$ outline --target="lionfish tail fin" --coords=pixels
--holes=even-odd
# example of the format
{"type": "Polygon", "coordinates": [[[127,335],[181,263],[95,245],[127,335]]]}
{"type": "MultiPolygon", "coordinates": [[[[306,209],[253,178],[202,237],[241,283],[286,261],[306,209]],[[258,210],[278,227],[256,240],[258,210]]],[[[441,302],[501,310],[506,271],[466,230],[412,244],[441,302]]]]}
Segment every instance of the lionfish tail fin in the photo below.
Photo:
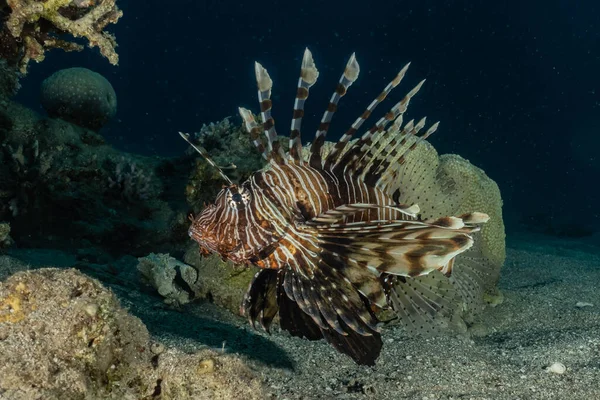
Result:
{"type": "MultiPolygon", "coordinates": [[[[180,136],[194,148],[210,165],[216,169],[221,177],[226,181],[229,186],[233,184],[231,180],[223,171],[223,167],[218,166],[212,159],[209,155],[207,151],[203,148],[192,143],[191,139],[189,134],[185,133],[179,132],[180,136]]],[[[235,165],[227,167],[230,168],[235,168],[235,165]]]]}
{"type": "Polygon", "coordinates": [[[279,164],[287,163],[287,157],[284,152],[276,132],[274,119],[271,112],[272,108],[271,91],[273,83],[266,69],[259,63],[255,61],[255,70],[258,92],[258,98],[261,110],[261,116],[263,121],[262,126],[267,142],[267,157],[279,164]]]}
{"type": "Polygon", "coordinates": [[[322,168],[321,149],[325,141],[330,124],[339,102],[342,97],[346,94],[348,89],[357,79],[360,71],[360,67],[356,59],[355,53],[353,53],[347,63],[343,73],[334,92],[331,97],[327,108],[323,115],[318,129],[315,134],[315,139],[311,146],[310,165],[315,168],[322,168]]]}
{"type": "Polygon", "coordinates": [[[461,311],[462,299],[456,287],[440,271],[434,271],[429,274],[413,278],[383,274],[382,282],[388,303],[397,314],[399,322],[409,334],[432,335],[444,329],[450,328],[454,317],[461,311]]]}
{"type": "Polygon", "coordinates": [[[302,121],[304,114],[304,105],[309,95],[309,89],[314,85],[317,80],[319,73],[314,62],[311,52],[306,48],[303,56],[300,75],[298,82],[293,115],[291,123],[289,145],[289,152],[292,160],[298,163],[303,163],[302,156],[301,127],[302,121]]]}

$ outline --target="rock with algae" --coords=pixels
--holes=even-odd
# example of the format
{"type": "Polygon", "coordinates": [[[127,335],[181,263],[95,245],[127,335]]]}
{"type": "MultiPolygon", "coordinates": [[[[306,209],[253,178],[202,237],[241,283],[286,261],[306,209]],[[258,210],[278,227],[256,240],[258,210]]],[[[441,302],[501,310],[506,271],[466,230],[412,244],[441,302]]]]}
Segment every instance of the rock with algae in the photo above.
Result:
{"type": "Polygon", "coordinates": [[[51,399],[117,398],[122,399],[262,399],[268,396],[257,376],[237,357],[206,350],[190,355],[152,342],[144,324],[121,308],[115,296],[98,282],[76,271],[50,268],[16,273],[0,284],[0,397],[14,399],[44,398],[51,399]]]}
{"type": "Polygon", "coordinates": [[[206,257],[201,255],[198,247],[195,243],[188,248],[183,260],[188,264],[193,266],[198,273],[199,278],[195,286],[195,295],[199,298],[207,299],[235,314],[239,314],[241,302],[256,271],[256,268],[249,268],[245,266],[237,266],[229,261],[223,261],[218,255],[213,255],[206,257]]]}
{"type": "Polygon", "coordinates": [[[9,235],[10,233],[10,226],[8,223],[4,222],[0,222],[0,249],[7,247],[12,243],[12,240],[9,235]]]}
{"type": "Polygon", "coordinates": [[[145,257],[138,258],[138,270],[142,275],[144,282],[155,288],[164,299],[165,303],[177,307],[188,303],[196,299],[208,300],[238,315],[241,301],[255,272],[255,268],[247,268],[243,266],[237,266],[228,261],[224,261],[216,255],[205,257],[200,254],[198,246],[194,244],[189,246],[184,256],[185,264],[167,254],[151,254],[145,257]]]}
{"type": "Polygon", "coordinates": [[[111,64],[116,65],[118,61],[118,56],[115,49],[117,45],[114,37],[104,30],[107,25],[117,22],[122,15],[122,11],[116,6],[116,0],[100,0],[96,1],[84,0],[0,0],[0,18],[6,21],[0,32],[0,40],[3,44],[0,48],[0,56],[18,65],[22,73],[26,73],[29,61],[41,62],[45,57],[45,51],[54,48],[59,48],[68,51],[79,51],[83,49],[81,45],[68,40],[68,35],[77,38],[87,38],[90,47],[98,47],[102,55],[108,59],[111,64]]]}
{"type": "Polygon", "coordinates": [[[180,306],[188,303],[195,298],[200,290],[198,286],[199,275],[195,268],[181,262],[167,254],[156,254],[152,253],[147,256],[138,258],[139,262],[137,268],[142,275],[144,281],[156,289],[161,296],[165,298],[165,303],[176,306],[180,306]]]}

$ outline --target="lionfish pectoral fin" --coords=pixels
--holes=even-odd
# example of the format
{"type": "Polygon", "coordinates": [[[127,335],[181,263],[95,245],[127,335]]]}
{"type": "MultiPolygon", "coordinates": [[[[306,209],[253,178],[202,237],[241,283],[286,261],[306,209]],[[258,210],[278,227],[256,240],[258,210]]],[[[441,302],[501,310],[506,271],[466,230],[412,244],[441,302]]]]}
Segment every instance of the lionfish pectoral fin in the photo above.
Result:
{"type": "Polygon", "coordinates": [[[362,221],[343,224],[319,225],[314,227],[319,239],[319,244],[323,251],[340,255],[350,264],[358,265],[371,271],[376,274],[385,273],[410,277],[424,275],[434,270],[439,270],[446,274],[450,273],[449,269],[452,259],[472,246],[473,240],[470,234],[477,231],[478,227],[466,225],[459,217],[445,217],[432,221],[408,221],[404,220],[374,221],[362,221]]]}
{"type": "Polygon", "coordinates": [[[468,250],[473,244],[472,234],[480,229],[472,224],[485,222],[488,218],[483,214],[466,214],[460,217],[446,217],[427,221],[405,220],[381,220],[312,225],[321,249],[321,257],[353,283],[364,296],[373,302],[384,292],[385,298],[384,304],[389,304],[397,313],[402,324],[411,332],[427,333],[450,324],[453,317],[462,305],[462,297],[449,278],[456,256],[468,250]],[[380,285],[366,285],[365,275],[376,276],[380,285]]]}
{"type": "Polygon", "coordinates": [[[420,211],[418,205],[414,204],[410,206],[398,204],[396,205],[383,205],[364,203],[352,203],[339,206],[328,210],[316,216],[306,223],[309,226],[320,226],[328,228],[325,224],[336,224],[343,223],[349,217],[356,215],[357,213],[381,210],[393,211],[412,218],[416,218],[419,211],[420,211]]]}
{"type": "Polygon", "coordinates": [[[333,331],[324,331],[323,335],[327,342],[334,346],[338,351],[351,357],[357,364],[364,365],[373,366],[380,353],[383,344],[382,342],[380,333],[376,332],[373,335],[366,337],[355,332],[351,332],[347,335],[340,335],[333,331]]]}

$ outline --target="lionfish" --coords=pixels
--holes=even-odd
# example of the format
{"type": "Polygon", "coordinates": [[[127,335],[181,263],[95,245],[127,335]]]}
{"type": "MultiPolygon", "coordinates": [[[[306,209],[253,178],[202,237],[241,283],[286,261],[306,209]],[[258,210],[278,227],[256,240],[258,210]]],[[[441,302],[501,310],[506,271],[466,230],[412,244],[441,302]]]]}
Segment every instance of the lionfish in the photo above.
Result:
{"type": "Polygon", "coordinates": [[[253,173],[248,180],[240,184],[234,183],[201,147],[193,145],[187,134],[180,133],[220,174],[226,183],[213,202],[193,219],[188,235],[199,244],[203,254],[216,253],[231,261],[260,267],[245,296],[241,309],[254,327],[257,319],[267,332],[278,312],[281,328],[294,336],[315,340],[322,338],[359,364],[374,365],[382,347],[381,328],[384,323],[378,319],[376,311],[392,308],[404,323],[426,329],[435,322],[436,315],[452,309],[456,302],[456,290],[446,277],[452,276],[455,257],[474,245],[473,235],[488,218],[486,214],[475,212],[456,217],[452,216],[422,220],[418,204],[402,204],[403,193],[418,183],[418,176],[411,177],[407,155],[436,130],[439,123],[435,123],[423,133],[425,119],[403,123],[403,117],[411,100],[423,85],[423,80],[361,136],[354,140],[356,134],[374,110],[402,80],[408,68],[408,63],[370,104],[363,113],[327,152],[325,139],[338,103],[359,75],[359,65],[354,54],[350,58],[322,117],[309,152],[302,150],[301,129],[305,102],[319,74],[310,51],[306,48],[302,61],[289,137],[289,152],[284,149],[275,129],[271,97],[272,81],[266,69],[260,63],[254,63],[262,121],[258,122],[249,110],[239,107],[239,112],[256,148],[268,162],[265,168],[253,173]]]}

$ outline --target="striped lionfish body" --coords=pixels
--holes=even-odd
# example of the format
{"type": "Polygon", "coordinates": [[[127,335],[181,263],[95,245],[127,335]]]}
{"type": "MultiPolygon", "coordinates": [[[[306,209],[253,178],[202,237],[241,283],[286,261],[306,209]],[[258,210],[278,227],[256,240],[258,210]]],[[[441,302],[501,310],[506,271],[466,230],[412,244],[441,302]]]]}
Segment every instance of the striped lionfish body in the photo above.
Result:
{"type": "MultiPolygon", "coordinates": [[[[373,365],[381,350],[380,322],[373,311],[392,307],[406,323],[426,325],[435,319],[436,315],[449,307],[455,292],[450,284],[438,279],[452,276],[455,257],[471,247],[479,224],[487,221],[487,215],[476,212],[460,216],[421,220],[418,204],[402,204],[403,192],[408,185],[407,155],[438,128],[437,122],[424,132],[425,120],[403,124],[403,116],[411,99],[421,87],[422,81],[357,140],[352,140],[375,108],[404,77],[409,65],[402,69],[335,145],[325,151],[325,138],[338,102],[358,76],[359,66],[354,55],[350,58],[318,128],[308,156],[303,155],[300,133],[305,100],[318,75],[311,53],[307,49],[303,58],[291,128],[289,152],[285,152],[279,141],[271,114],[271,79],[260,63],[255,66],[262,121],[257,123],[250,111],[240,107],[240,113],[256,147],[269,162],[265,169],[255,172],[244,184],[235,184],[219,169],[227,184],[210,206],[194,219],[189,231],[191,238],[198,242],[203,252],[217,253],[236,263],[252,264],[261,268],[251,284],[241,307],[253,325],[257,319],[267,331],[278,312],[281,327],[293,335],[314,340],[323,338],[360,364],[373,365]],[[260,139],[264,131],[266,142],[260,139]]],[[[195,147],[217,169],[203,149],[195,147]]]]}

